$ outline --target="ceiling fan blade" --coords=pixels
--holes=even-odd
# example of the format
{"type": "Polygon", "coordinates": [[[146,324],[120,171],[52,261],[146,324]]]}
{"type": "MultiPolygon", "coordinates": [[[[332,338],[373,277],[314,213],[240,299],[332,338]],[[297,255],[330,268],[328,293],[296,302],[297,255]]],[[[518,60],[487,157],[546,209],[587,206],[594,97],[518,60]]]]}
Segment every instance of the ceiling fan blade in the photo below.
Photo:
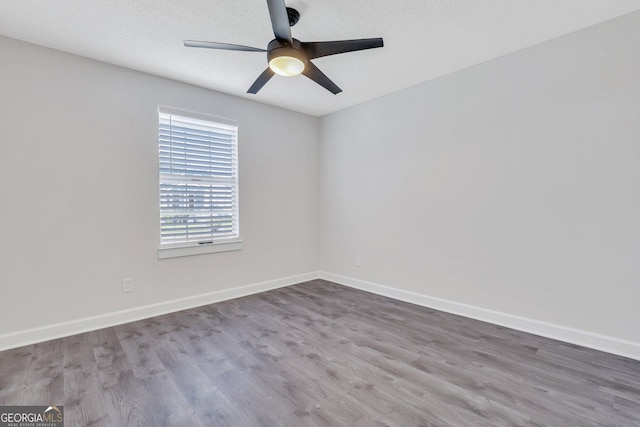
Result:
{"type": "Polygon", "coordinates": [[[383,38],[370,38],[368,39],[360,39],[336,41],[314,42],[303,42],[302,45],[309,59],[317,58],[330,55],[375,48],[383,47],[383,38]]]}
{"type": "Polygon", "coordinates": [[[266,50],[258,48],[242,45],[231,44],[214,42],[202,41],[188,40],[184,40],[184,46],[189,47],[205,48],[226,50],[241,51],[262,52],[266,52],[266,50]]]}
{"type": "Polygon", "coordinates": [[[334,95],[343,91],[310,61],[306,62],[304,71],[301,73],[306,76],[334,94],[334,95]]]}
{"type": "Polygon", "coordinates": [[[268,66],[264,71],[256,80],[249,89],[247,93],[255,94],[272,78],[275,73],[268,66]]]}
{"type": "Polygon", "coordinates": [[[267,0],[269,12],[275,37],[279,40],[284,40],[292,44],[291,28],[290,27],[288,15],[284,0],[267,0]]]}

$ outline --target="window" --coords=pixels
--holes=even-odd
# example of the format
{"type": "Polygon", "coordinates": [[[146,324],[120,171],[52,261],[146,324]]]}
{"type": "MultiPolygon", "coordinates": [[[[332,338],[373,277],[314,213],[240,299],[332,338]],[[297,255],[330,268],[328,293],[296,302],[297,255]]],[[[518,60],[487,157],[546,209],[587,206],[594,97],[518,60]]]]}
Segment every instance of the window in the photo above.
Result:
{"type": "Polygon", "coordinates": [[[159,258],[171,257],[240,249],[238,197],[238,168],[237,125],[216,119],[159,109],[159,177],[160,199],[160,243],[159,258]]]}

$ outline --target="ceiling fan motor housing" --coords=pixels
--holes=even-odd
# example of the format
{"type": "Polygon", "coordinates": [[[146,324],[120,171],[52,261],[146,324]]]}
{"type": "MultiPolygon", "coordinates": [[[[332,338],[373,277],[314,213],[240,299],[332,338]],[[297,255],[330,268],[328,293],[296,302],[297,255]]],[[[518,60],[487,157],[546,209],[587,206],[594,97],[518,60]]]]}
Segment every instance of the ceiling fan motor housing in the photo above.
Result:
{"type": "Polygon", "coordinates": [[[268,44],[267,51],[267,59],[270,63],[272,59],[283,56],[287,56],[296,58],[306,64],[307,62],[307,57],[300,41],[296,39],[292,39],[292,45],[285,41],[274,39],[268,44]]]}

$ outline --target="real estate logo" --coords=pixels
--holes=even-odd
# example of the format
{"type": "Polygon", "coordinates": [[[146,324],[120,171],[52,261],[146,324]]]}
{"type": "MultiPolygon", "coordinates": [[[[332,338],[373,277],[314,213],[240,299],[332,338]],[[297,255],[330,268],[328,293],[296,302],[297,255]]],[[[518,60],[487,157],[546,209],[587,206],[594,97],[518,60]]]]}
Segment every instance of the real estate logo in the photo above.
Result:
{"type": "Polygon", "coordinates": [[[0,427],[64,427],[64,409],[62,405],[52,406],[0,406],[0,427]]]}

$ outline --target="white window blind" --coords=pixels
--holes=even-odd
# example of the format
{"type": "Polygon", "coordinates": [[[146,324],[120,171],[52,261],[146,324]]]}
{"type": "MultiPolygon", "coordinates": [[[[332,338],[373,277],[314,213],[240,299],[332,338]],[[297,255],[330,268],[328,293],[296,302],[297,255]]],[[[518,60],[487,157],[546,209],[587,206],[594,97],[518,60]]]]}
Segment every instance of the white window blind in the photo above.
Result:
{"type": "Polygon", "coordinates": [[[239,240],[238,176],[237,126],[191,115],[173,113],[160,109],[159,114],[160,239],[161,247],[205,245],[239,240]]]}

